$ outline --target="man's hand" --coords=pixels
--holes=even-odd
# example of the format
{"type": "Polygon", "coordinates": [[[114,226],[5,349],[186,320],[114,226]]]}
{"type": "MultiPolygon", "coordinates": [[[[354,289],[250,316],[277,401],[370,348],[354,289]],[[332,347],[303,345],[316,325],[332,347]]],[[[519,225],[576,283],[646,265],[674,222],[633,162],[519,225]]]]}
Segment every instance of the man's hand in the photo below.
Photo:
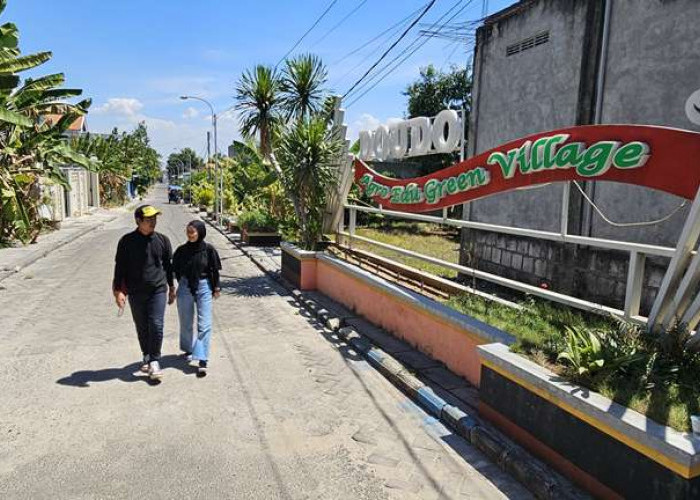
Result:
{"type": "Polygon", "coordinates": [[[214,290],[213,295],[214,299],[218,299],[220,295],[220,288],[219,290],[218,288],[214,290]]]}
{"type": "Polygon", "coordinates": [[[117,290],[114,291],[115,302],[119,309],[124,309],[126,301],[126,295],[123,291],[117,290]]]}
{"type": "Polygon", "coordinates": [[[176,293],[177,289],[175,286],[171,286],[169,289],[168,304],[170,305],[174,303],[176,298],[176,293]]]}

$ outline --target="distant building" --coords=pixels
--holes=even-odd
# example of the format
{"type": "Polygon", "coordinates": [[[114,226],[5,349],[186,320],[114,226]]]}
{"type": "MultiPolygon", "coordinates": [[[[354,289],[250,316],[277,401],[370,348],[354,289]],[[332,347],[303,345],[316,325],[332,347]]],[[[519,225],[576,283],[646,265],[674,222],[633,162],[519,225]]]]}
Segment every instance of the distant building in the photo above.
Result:
{"type": "MultiPolygon", "coordinates": [[[[99,176],[96,172],[90,172],[77,165],[66,165],[60,168],[68,181],[70,188],[67,190],[61,186],[52,184],[44,187],[51,200],[48,212],[53,220],[60,221],[70,217],[79,217],[88,213],[90,207],[100,207],[99,176]]],[[[81,135],[88,132],[85,116],[81,116],[73,122],[64,134],[67,139],[81,135]]],[[[48,122],[55,125],[63,115],[49,114],[40,118],[40,124],[48,122]]]]}

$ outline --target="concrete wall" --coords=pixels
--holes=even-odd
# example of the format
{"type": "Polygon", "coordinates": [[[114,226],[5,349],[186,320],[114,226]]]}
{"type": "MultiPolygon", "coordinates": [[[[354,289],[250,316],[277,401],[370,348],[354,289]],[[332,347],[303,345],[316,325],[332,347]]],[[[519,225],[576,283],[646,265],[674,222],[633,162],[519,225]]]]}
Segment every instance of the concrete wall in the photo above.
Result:
{"type": "MultiPolygon", "coordinates": [[[[491,17],[476,35],[474,106],[470,125],[469,152],[471,156],[522,136],[546,130],[594,122],[595,83],[602,29],[603,0],[535,0],[521,3],[491,17]],[[505,48],[543,31],[549,31],[549,42],[507,57],[505,48]]],[[[700,0],[613,0],[601,123],[628,123],[661,125],[700,131],[685,115],[685,102],[700,84],[700,0]]],[[[535,284],[545,282],[555,290],[622,308],[628,254],[473,231],[464,231],[462,263],[474,262],[475,267],[535,284]]],[[[469,220],[559,232],[562,185],[551,185],[530,190],[503,194],[472,203],[468,215],[469,220]]],[[[670,195],[638,187],[615,183],[595,182],[584,187],[606,216],[617,223],[656,220],[674,211],[684,201],[670,195]]],[[[687,206],[675,213],[668,221],[651,226],[624,228],[610,225],[597,215],[572,186],[569,233],[674,247],[687,213],[687,206]]],[[[648,312],[667,263],[665,259],[649,259],[646,268],[642,312],[648,312]]]]}
{"type": "MultiPolygon", "coordinates": [[[[602,123],[625,123],[658,125],[700,131],[700,126],[691,122],[685,114],[685,105],[689,96],[700,87],[700,2],[696,0],[614,0],[612,7],[608,56],[603,97],[602,123]]],[[[608,217],[615,221],[635,221],[654,220],[669,214],[684,201],[674,196],[637,187],[600,182],[595,185],[594,200],[608,217]]],[[[622,228],[610,226],[597,215],[592,218],[591,235],[602,238],[611,238],[670,246],[675,246],[687,213],[687,206],[665,223],[641,228],[622,228]]]]}
{"type": "MultiPolygon", "coordinates": [[[[576,122],[576,116],[586,11],[586,2],[570,0],[543,0],[515,16],[480,30],[476,55],[477,66],[473,122],[470,127],[470,155],[479,153],[504,143],[535,132],[570,126],[576,122]],[[549,31],[549,42],[507,57],[506,47],[543,31],[549,31]]],[[[562,185],[551,185],[530,190],[498,195],[471,203],[471,220],[482,222],[552,231],[559,229],[559,218],[551,216],[561,211],[562,185]]]]}

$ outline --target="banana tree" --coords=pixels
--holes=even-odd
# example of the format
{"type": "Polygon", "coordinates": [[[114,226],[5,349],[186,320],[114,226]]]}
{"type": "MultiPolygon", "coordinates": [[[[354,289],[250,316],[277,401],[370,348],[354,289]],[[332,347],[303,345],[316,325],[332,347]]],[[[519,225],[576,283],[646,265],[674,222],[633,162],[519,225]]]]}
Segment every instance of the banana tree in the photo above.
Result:
{"type": "MultiPolygon", "coordinates": [[[[81,95],[82,90],[61,88],[65,79],[63,74],[53,74],[21,82],[18,73],[41,66],[52,57],[50,51],[22,56],[19,47],[19,31],[13,23],[5,23],[0,26],[0,238],[6,239],[18,237],[26,241],[35,238],[38,233],[38,186],[40,181],[47,178],[66,185],[66,181],[58,166],[69,163],[93,169],[94,164],[85,156],[73,150],[63,136],[73,122],[86,113],[91,103],[89,99],[71,105],[63,100],[81,95]],[[43,119],[49,114],[62,116],[56,121],[43,119]]],[[[4,12],[7,0],[0,0],[0,15],[4,12]]]]}

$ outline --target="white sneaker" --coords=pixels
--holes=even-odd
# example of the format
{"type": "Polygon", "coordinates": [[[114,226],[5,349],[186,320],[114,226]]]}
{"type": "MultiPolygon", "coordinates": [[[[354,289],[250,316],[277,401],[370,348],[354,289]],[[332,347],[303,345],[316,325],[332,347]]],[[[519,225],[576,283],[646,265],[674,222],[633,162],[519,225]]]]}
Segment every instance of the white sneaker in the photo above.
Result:
{"type": "Polygon", "coordinates": [[[139,368],[139,371],[143,373],[149,373],[149,355],[145,355],[143,358],[142,363],[139,368]]]}
{"type": "Polygon", "coordinates": [[[159,362],[154,360],[149,363],[149,378],[152,380],[159,380],[162,378],[163,374],[159,364],[159,362]]]}

